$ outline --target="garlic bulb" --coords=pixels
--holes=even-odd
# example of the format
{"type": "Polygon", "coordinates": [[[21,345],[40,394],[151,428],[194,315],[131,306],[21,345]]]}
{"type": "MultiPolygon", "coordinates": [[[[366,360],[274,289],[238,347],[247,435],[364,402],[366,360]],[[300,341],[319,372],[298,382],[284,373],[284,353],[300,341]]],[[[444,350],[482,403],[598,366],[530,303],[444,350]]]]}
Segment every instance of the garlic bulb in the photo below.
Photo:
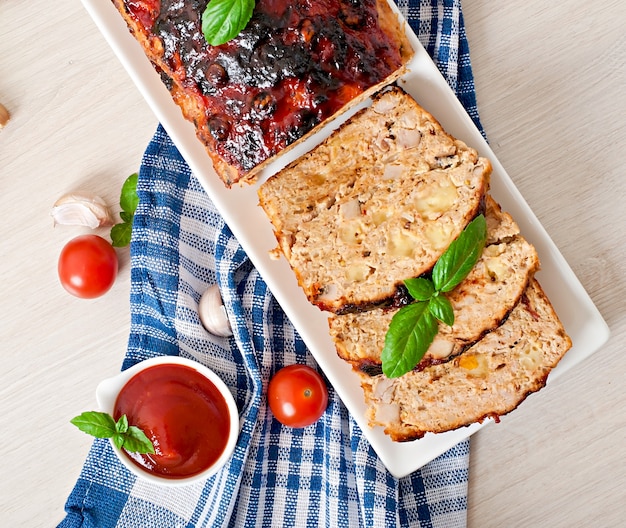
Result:
{"type": "Polygon", "coordinates": [[[208,287],[201,297],[198,306],[198,313],[202,324],[207,331],[217,336],[226,337],[233,335],[232,329],[225,310],[222,300],[218,285],[215,284],[208,287]]]}
{"type": "Polygon", "coordinates": [[[61,197],[54,205],[51,212],[55,225],[82,225],[93,229],[104,226],[112,226],[114,222],[110,212],[104,200],[98,196],[88,193],[80,193],[76,192],[67,194],[61,197]]]}

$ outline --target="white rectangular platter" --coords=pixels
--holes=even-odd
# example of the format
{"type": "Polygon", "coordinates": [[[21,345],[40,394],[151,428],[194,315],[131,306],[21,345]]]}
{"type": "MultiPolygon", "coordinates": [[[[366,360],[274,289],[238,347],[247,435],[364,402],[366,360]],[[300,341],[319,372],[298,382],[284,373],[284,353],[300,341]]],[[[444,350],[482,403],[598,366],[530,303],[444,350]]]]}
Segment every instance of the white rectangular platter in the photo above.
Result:
{"type": "MultiPolygon", "coordinates": [[[[363,394],[356,375],[346,363],[338,357],[328,332],[327,315],[307,301],[285,259],[273,261],[268,254],[276,245],[270,222],[258,204],[257,188],[268,176],[324,139],[341,122],[354,113],[355,109],[287,154],[280,162],[269,167],[255,185],[227,189],[215,173],[204,147],[196,138],[193,126],[186,121],[157,74],[111,2],[106,0],[82,0],[85,7],[138,88],[145,98],[258,270],[353,417],[359,425],[383,463],[394,477],[402,477],[418,469],[476,431],[485,424],[477,424],[444,434],[428,435],[419,440],[405,443],[394,443],[378,428],[370,428],[365,417],[363,394]]],[[[560,375],[599,349],[609,337],[608,327],[575,275],[505,171],[484,139],[407,24],[407,30],[416,54],[409,66],[409,71],[400,81],[401,86],[438,119],[447,131],[461,139],[491,160],[493,167],[491,190],[494,197],[516,220],[526,238],[536,246],[542,262],[542,269],[537,276],[573,341],[573,346],[550,376],[549,380],[560,375]]]]}

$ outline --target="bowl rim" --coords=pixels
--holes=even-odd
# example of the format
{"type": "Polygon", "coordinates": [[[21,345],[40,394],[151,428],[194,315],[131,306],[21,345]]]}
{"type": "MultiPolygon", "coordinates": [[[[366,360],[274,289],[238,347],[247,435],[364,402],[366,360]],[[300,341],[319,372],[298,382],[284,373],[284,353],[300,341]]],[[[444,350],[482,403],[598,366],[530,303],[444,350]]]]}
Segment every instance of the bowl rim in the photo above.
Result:
{"type": "Polygon", "coordinates": [[[238,409],[232,393],[221,377],[210,368],[196,360],[182,356],[164,355],[142,360],[114,376],[101,380],[96,389],[96,400],[101,411],[106,412],[113,415],[114,407],[118,394],[130,379],[143,370],[158,365],[170,364],[186,366],[192,368],[204,376],[215,385],[227,404],[230,420],[229,436],[225,447],[221,455],[215,463],[199,473],[184,478],[169,478],[151,473],[134,464],[110,438],[109,442],[121,463],[137,477],[152,482],[168,486],[179,486],[188,485],[209,478],[225,465],[233,454],[239,435],[240,422],[238,409]]]}

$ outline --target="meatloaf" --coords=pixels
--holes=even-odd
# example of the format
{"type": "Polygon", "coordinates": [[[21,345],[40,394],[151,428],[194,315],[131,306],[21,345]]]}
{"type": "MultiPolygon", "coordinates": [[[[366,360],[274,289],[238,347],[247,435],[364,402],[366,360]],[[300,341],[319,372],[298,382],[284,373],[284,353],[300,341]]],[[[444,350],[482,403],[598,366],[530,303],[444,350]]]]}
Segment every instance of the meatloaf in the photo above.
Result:
{"type": "Polygon", "coordinates": [[[571,346],[571,342],[552,306],[536,279],[532,279],[521,300],[504,323],[457,357],[445,363],[430,366],[420,371],[414,370],[397,378],[390,379],[381,374],[373,377],[362,374],[361,379],[367,406],[367,415],[371,426],[381,426],[394,441],[406,441],[421,438],[427,433],[439,433],[455,429],[491,418],[496,419],[516,408],[528,395],[543,388],[551,371],[571,346]]]}
{"type": "Polygon", "coordinates": [[[400,88],[394,87],[377,94],[371,106],[358,112],[325,141],[269,179],[259,187],[260,203],[272,223],[278,246],[289,262],[309,300],[324,310],[339,313],[363,309],[388,300],[405,280],[428,272],[447,247],[476,215],[483,211],[491,170],[490,162],[464,143],[446,133],[436,119],[400,88]]]}
{"type": "Polygon", "coordinates": [[[208,2],[204,0],[112,0],[166,85],[185,117],[195,125],[198,138],[206,147],[216,171],[227,186],[240,182],[252,182],[267,163],[290,148],[334,116],[400,76],[414,53],[398,18],[386,0],[364,0],[357,2],[346,0],[257,0],[251,20],[240,34],[225,44],[214,46],[207,44],[202,31],[202,16],[208,2]]]}
{"type": "MultiPolygon", "coordinates": [[[[447,361],[500,325],[516,305],[539,266],[539,260],[535,248],[520,235],[518,227],[509,215],[503,212],[489,195],[487,202],[488,241],[479,260],[464,280],[455,288],[446,294],[453,308],[455,318],[452,326],[439,322],[439,330],[432,344],[418,365],[418,370],[430,365],[447,361]]],[[[368,374],[380,374],[381,370],[381,353],[385,343],[385,337],[392,319],[401,306],[382,307],[362,312],[330,316],[329,321],[330,333],[340,357],[352,364],[355,369],[368,374]]]]}

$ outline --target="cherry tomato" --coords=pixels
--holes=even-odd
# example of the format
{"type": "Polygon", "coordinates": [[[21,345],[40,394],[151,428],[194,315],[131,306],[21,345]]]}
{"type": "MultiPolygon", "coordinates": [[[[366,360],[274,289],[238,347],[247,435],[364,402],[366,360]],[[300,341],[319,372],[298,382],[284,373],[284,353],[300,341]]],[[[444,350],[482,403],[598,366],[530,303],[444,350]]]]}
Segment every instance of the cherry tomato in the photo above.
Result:
{"type": "Polygon", "coordinates": [[[58,263],[58,273],[61,284],[68,292],[80,298],[93,298],[101,296],[109,290],[116,279],[118,268],[118,258],[115,250],[109,242],[97,235],[81,235],[69,241],[64,247],[60,255],[58,263]]]}
{"type": "Polygon", "coordinates": [[[310,425],[319,419],[326,409],[328,404],[328,392],[325,382],[319,373],[307,365],[295,364],[280,369],[269,382],[268,391],[268,403],[273,414],[283,424],[292,427],[298,428],[310,425]]]}

